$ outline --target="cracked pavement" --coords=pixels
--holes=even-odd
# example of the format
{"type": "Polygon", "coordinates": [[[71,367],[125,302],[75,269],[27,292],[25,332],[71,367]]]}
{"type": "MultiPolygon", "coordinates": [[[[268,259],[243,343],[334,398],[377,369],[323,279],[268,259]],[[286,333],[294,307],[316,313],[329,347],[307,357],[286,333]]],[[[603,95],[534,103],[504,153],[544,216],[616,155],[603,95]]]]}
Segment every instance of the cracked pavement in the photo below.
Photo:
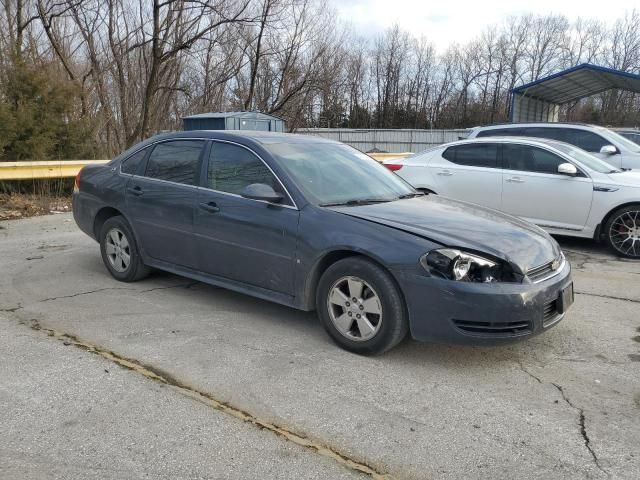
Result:
{"type": "Polygon", "coordinates": [[[76,229],[70,214],[1,222],[0,242],[0,478],[364,478],[368,475],[317,451],[325,446],[345,459],[395,478],[639,478],[640,470],[640,263],[618,259],[590,241],[560,239],[574,267],[576,302],[566,319],[551,331],[523,343],[500,347],[457,347],[406,342],[384,356],[369,358],[355,356],[334,347],[313,314],[304,313],[161,272],[130,286],[112,280],[102,265],[97,244],[76,229]],[[273,431],[188,398],[175,389],[174,383],[310,442],[314,447],[304,446],[273,431]],[[165,385],[95,353],[98,349],[136,362],[173,380],[165,385]],[[94,351],[77,348],[76,340],[94,346],[94,351]]]}

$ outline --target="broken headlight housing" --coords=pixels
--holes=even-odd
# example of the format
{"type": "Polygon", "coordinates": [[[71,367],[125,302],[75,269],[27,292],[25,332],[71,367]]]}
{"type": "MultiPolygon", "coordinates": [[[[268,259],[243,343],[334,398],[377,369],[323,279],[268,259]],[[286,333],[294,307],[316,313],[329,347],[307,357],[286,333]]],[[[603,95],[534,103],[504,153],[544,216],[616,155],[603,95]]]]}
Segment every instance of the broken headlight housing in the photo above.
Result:
{"type": "Polygon", "coordinates": [[[517,281],[511,269],[507,264],[496,259],[491,259],[472,253],[450,248],[431,250],[420,258],[421,265],[433,276],[450,280],[466,282],[490,283],[499,282],[510,282],[517,281]]]}

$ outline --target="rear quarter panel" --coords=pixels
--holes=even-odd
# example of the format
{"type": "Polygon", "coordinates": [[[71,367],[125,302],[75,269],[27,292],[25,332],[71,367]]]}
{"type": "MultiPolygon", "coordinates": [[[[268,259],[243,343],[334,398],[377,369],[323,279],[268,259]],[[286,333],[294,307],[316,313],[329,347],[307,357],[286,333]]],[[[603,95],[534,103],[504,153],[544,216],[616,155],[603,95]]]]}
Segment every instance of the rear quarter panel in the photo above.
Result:
{"type": "Polygon", "coordinates": [[[96,216],[101,209],[107,207],[115,208],[126,216],[126,209],[124,199],[124,191],[128,177],[118,174],[118,163],[103,165],[89,165],[81,170],[79,191],[73,194],[73,207],[74,217],[79,228],[93,238],[97,237],[93,229],[96,216]]]}
{"type": "Polygon", "coordinates": [[[437,156],[441,153],[441,149],[423,154],[419,154],[405,159],[402,163],[403,167],[395,173],[409,183],[415,188],[420,189],[427,189],[436,193],[441,193],[442,188],[438,185],[431,169],[429,165],[433,160],[437,156]]]}

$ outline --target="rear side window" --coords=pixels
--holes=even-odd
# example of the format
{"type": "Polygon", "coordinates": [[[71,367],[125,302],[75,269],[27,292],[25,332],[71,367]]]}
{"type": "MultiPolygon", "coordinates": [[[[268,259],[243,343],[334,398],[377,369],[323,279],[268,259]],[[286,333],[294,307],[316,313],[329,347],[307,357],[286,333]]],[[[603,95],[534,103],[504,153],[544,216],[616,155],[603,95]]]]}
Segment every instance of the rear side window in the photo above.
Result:
{"type": "MultiPolygon", "coordinates": [[[[276,191],[287,197],[279,182],[260,158],[247,149],[237,145],[219,142],[214,142],[211,149],[208,165],[208,187],[214,190],[238,195],[249,185],[258,183],[269,185],[276,191]]],[[[287,200],[282,203],[291,203],[287,200]]]]}
{"type": "Polygon", "coordinates": [[[566,161],[562,158],[548,151],[535,147],[525,145],[509,144],[503,144],[503,158],[505,169],[512,170],[541,173],[554,174],[558,174],[558,166],[566,161]]]}
{"type": "Polygon", "coordinates": [[[519,136],[523,135],[523,128],[501,128],[499,129],[492,129],[480,131],[477,135],[477,137],[504,136],[519,136]]]}
{"type": "Polygon", "coordinates": [[[137,152],[130,156],[121,163],[121,172],[127,174],[135,175],[139,173],[139,168],[147,153],[148,149],[145,148],[137,152]]]}
{"type": "Polygon", "coordinates": [[[200,155],[205,142],[201,140],[177,140],[160,143],[155,146],[148,159],[145,174],[146,178],[147,177],[189,185],[196,185],[200,155]]]}
{"type": "Polygon", "coordinates": [[[497,144],[489,143],[479,143],[477,144],[468,144],[449,147],[443,152],[442,157],[451,162],[460,165],[490,168],[498,168],[497,153],[498,149],[497,144]]]}
{"type": "Polygon", "coordinates": [[[562,140],[589,152],[599,152],[603,146],[612,144],[611,142],[599,135],[590,131],[574,129],[566,129],[566,139],[562,140]]]}

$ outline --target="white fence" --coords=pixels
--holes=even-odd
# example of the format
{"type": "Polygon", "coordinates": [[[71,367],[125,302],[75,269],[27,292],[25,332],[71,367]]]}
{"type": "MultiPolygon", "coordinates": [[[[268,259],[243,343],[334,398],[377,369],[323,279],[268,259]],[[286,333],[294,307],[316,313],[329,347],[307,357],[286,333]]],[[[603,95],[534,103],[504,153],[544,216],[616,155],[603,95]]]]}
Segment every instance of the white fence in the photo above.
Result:
{"type": "Polygon", "coordinates": [[[363,152],[377,151],[393,153],[406,152],[419,152],[433,146],[466,138],[469,133],[468,129],[434,130],[394,129],[341,129],[307,128],[298,130],[294,133],[314,135],[346,143],[363,152]]]}

